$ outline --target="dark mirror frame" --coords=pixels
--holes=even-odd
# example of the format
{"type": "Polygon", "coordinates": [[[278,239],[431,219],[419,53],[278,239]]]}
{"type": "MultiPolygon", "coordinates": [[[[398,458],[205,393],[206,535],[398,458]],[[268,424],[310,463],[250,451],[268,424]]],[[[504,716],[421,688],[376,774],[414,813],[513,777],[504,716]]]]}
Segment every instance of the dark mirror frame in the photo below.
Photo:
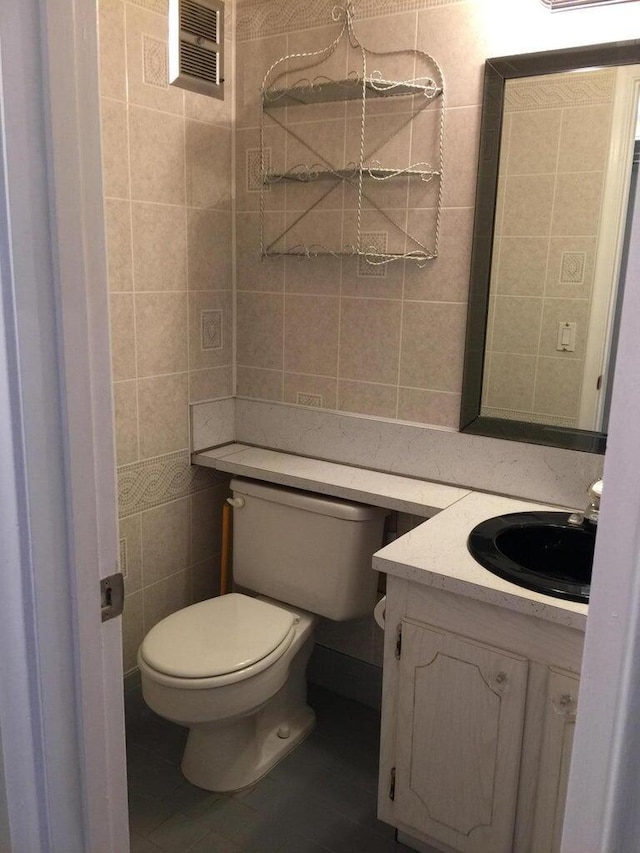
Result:
{"type": "Polygon", "coordinates": [[[474,228],[462,391],[460,431],[487,436],[604,454],[606,445],[606,433],[482,416],[481,407],[485,339],[487,322],[499,160],[506,80],[573,70],[580,68],[612,66],[640,63],[640,39],[490,59],[485,62],[485,69],[474,228]]]}

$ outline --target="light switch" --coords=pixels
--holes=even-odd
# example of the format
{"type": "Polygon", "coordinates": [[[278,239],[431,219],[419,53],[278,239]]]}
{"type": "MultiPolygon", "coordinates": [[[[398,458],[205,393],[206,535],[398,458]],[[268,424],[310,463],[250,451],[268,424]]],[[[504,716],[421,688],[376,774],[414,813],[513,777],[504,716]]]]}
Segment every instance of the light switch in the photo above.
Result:
{"type": "Polygon", "coordinates": [[[557,351],[570,352],[574,352],[576,347],[577,322],[566,322],[560,321],[558,324],[558,334],[557,351]]]}

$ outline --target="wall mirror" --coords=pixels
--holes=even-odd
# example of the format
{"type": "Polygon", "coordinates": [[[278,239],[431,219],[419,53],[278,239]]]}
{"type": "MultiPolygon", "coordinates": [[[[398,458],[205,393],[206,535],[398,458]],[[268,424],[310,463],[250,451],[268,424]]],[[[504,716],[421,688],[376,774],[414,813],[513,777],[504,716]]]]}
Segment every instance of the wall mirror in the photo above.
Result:
{"type": "Polygon", "coordinates": [[[640,40],[493,59],[486,61],[460,429],[467,432],[593,452],[604,453],[617,333],[629,251],[640,244],[640,200],[633,210],[638,191],[640,40]]]}

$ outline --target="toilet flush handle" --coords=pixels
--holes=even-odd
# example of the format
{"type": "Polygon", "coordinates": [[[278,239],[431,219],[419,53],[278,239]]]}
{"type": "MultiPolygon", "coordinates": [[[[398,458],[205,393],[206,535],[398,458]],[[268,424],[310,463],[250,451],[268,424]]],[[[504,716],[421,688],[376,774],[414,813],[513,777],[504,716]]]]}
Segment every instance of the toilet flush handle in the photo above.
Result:
{"type": "Polygon", "coordinates": [[[228,504],[235,508],[243,508],[245,505],[245,499],[242,497],[235,498],[226,498],[228,504]]]}

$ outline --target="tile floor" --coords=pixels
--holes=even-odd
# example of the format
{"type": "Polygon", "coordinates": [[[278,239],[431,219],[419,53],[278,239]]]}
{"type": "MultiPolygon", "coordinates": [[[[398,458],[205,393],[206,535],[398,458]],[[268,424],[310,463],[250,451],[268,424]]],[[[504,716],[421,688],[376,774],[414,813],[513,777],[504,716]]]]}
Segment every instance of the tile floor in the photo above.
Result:
{"type": "Polygon", "coordinates": [[[318,725],[313,734],[254,788],[233,796],[213,794],[190,785],[182,776],[178,767],[187,730],[157,718],[143,703],[139,686],[125,693],[129,774],[131,853],[307,853],[409,853],[407,846],[395,842],[393,829],[375,818],[379,724],[379,712],[311,685],[309,702],[317,712],[318,725]]]}

